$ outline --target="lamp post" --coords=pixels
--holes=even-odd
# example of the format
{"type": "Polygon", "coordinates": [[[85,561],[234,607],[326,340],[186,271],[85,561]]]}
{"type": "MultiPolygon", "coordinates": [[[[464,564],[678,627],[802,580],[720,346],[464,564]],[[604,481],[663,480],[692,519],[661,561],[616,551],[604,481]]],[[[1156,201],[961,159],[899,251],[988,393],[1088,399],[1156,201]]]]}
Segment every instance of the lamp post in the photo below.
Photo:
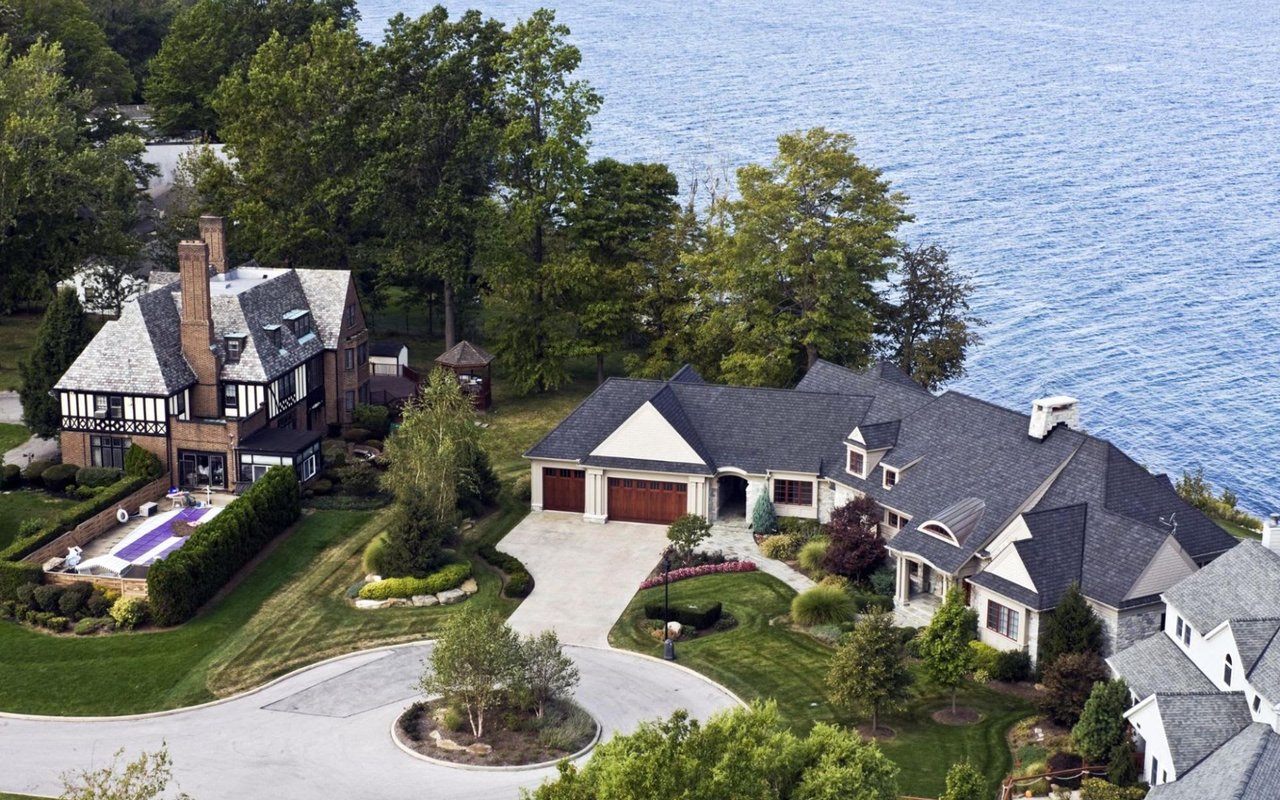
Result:
{"type": "Polygon", "coordinates": [[[670,638],[669,589],[669,577],[671,558],[671,550],[669,546],[664,552],[663,560],[664,568],[664,612],[663,616],[664,628],[664,645],[663,658],[669,661],[676,660],[674,641],[670,638]]]}

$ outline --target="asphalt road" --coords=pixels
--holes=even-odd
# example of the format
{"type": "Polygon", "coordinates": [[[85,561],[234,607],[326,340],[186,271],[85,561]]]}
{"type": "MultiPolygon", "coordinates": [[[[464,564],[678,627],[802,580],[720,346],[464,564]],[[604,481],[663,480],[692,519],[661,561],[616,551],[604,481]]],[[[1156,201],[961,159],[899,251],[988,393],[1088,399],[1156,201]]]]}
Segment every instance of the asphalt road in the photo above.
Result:
{"type": "MultiPolygon", "coordinates": [[[[521,787],[533,787],[555,774],[553,769],[512,772],[475,771],[426,763],[400,751],[390,737],[394,719],[418,696],[415,685],[433,645],[425,643],[359,653],[297,672],[265,688],[224,702],[171,713],[132,718],[72,719],[0,718],[0,791],[55,795],[61,792],[60,773],[104,766],[121,747],[129,758],[168,744],[178,787],[198,800],[221,798],[269,798],[273,800],[422,800],[426,798],[515,798],[521,787]]],[[[694,673],[656,660],[624,652],[568,646],[582,674],[576,698],[602,725],[607,735],[632,731],[643,720],[664,717],[681,707],[700,719],[740,702],[730,692],[694,673]]]]}

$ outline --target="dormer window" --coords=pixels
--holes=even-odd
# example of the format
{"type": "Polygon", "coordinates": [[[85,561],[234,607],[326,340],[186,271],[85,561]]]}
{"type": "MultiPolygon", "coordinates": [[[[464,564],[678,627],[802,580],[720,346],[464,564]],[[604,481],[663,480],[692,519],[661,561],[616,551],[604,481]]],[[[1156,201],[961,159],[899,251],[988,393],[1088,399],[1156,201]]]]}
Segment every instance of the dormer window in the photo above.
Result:
{"type": "Polygon", "coordinates": [[[272,324],[262,326],[266,332],[271,345],[277,349],[281,349],[281,326],[272,324]]]}
{"type": "Polygon", "coordinates": [[[898,470],[885,466],[887,467],[883,467],[883,480],[882,484],[884,489],[890,489],[898,483],[898,470]]]}
{"type": "Polygon", "coordinates": [[[848,453],[848,463],[847,468],[850,473],[861,478],[865,477],[866,457],[865,453],[859,450],[853,448],[849,448],[848,453]]]}
{"type": "Polygon", "coordinates": [[[225,361],[229,364],[238,363],[244,348],[244,338],[239,336],[227,336],[224,341],[225,361]]]}
{"type": "Polygon", "coordinates": [[[312,332],[312,325],[310,312],[304,309],[295,309],[288,312],[283,316],[283,320],[288,324],[296,339],[300,339],[312,332]]]}

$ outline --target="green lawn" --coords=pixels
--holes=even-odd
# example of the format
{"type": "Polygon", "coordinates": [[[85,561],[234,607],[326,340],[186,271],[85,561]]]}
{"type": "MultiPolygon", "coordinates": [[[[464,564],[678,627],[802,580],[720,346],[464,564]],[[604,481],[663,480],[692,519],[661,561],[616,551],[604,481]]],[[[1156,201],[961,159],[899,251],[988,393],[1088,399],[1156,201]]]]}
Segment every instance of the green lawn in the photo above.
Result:
{"type": "Polygon", "coordinates": [[[25,443],[31,436],[30,431],[22,425],[7,423],[0,423],[0,455],[25,443]]]}
{"type": "Polygon", "coordinates": [[[0,549],[4,548],[16,537],[18,528],[22,521],[33,518],[46,518],[54,516],[63,509],[75,504],[74,500],[54,496],[40,490],[21,489],[0,493],[0,549]]]}
{"type": "Polygon", "coordinates": [[[1223,529],[1237,538],[1258,540],[1261,539],[1261,532],[1253,530],[1224,519],[1210,515],[1210,519],[1223,529]]]}
{"type": "Polygon", "coordinates": [[[20,386],[21,382],[17,366],[33,345],[37,327],[42,316],[38,314],[16,314],[8,316],[0,316],[0,391],[17,390],[20,386]]]}
{"type": "MultiPolygon", "coordinates": [[[[720,600],[739,625],[730,631],[677,644],[678,662],[724,684],[745,699],[774,698],[784,719],[800,731],[819,721],[849,724],[866,721],[845,715],[827,703],[822,682],[832,650],[812,638],[770,621],[787,614],[793,591],[783,583],[761,572],[706,576],[670,585],[671,602],[706,602],[720,600]]],[[[1013,723],[1032,712],[1025,702],[971,684],[961,688],[959,704],[979,709],[985,716],[977,725],[962,727],[938,726],[929,715],[948,704],[948,694],[922,683],[908,709],[882,719],[899,733],[895,739],[882,743],[884,751],[899,764],[901,790],[907,794],[936,796],[943,791],[946,771],[952,763],[968,759],[985,774],[993,790],[1012,766],[1004,736],[1013,723]]],[[[638,593],[611,632],[612,645],[660,656],[661,645],[637,623],[644,602],[662,598],[661,586],[638,593]]]]}
{"type": "MultiPolygon", "coordinates": [[[[382,512],[318,511],[305,518],[228,596],[191,622],[172,630],[85,638],[47,636],[8,622],[0,624],[0,709],[28,713],[95,715],[138,713],[190,705],[230,694],[320,659],[369,646],[429,637],[444,617],[458,607],[360,612],[342,602],[341,593],[362,574],[359,557],[365,543],[382,529],[382,512]]],[[[520,519],[524,510],[509,506],[485,518],[472,533],[463,550],[474,548],[473,542],[496,540],[520,519]]],[[[497,573],[479,566],[477,576],[481,591],[468,604],[482,604],[508,612],[516,603],[499,598],[497,573]]]]}

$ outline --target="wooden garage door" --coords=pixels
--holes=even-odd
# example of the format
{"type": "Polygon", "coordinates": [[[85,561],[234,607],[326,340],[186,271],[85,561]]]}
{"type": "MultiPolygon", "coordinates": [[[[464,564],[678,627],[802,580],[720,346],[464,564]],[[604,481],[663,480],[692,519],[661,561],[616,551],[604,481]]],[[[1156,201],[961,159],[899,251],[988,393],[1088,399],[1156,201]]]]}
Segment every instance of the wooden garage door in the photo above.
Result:
{"type": "Polygon", "coordinates": [[[675,482],[616,478],[610,478],[608,482],[608,517],[612,520],[668,524],[687,511],[687,484],[675,482]]]}
{"type": "Polygon", "coordinates": [[[579,470],[556,468],[543,468],[543,507],[547,510],[569,511],[581,513],[585,511],[585,471],[579,470]]]}

